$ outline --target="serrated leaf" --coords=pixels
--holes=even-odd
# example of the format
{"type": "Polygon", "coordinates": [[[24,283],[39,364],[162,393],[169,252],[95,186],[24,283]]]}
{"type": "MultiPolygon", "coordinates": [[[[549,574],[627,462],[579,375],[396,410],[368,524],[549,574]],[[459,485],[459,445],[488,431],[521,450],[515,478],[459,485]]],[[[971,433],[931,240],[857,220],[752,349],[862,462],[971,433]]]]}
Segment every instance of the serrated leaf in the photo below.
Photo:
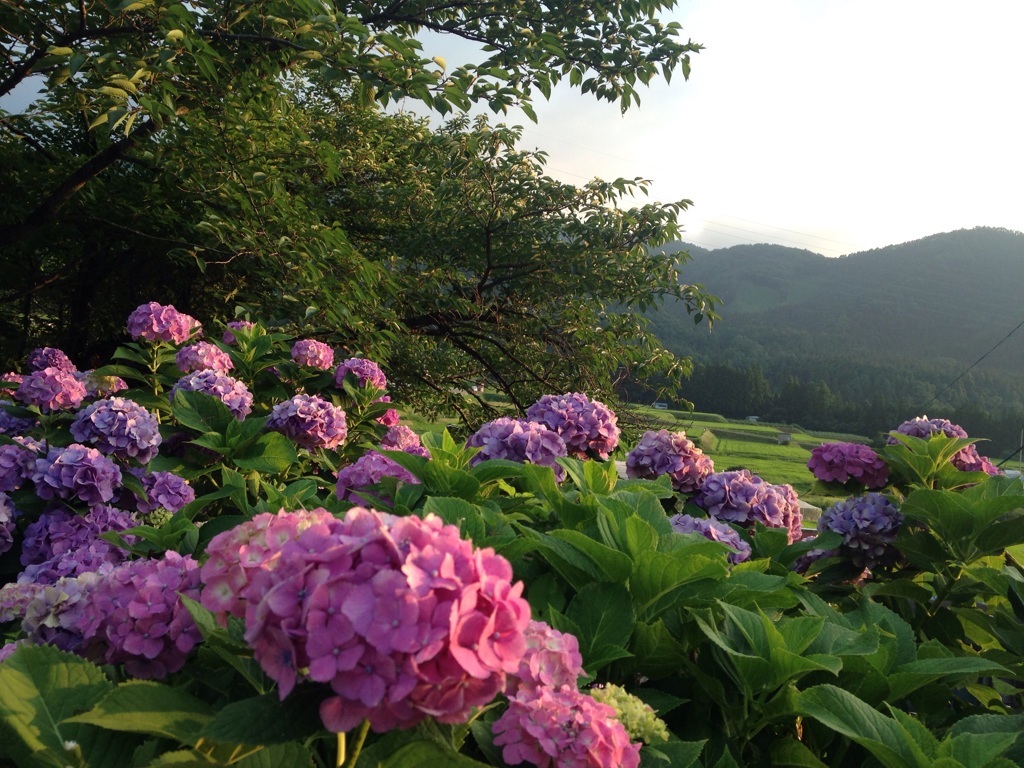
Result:
{"type": "Polygon", "coordinates": [[[110,730],[151,735],[172,739],[184,745],[192,745],[196,743],[203,728],[213,718],[213,710],[209,705],[182,689],[156,682],[139,680],[123,683],[113,690],[89,711],[67,721],[96,725],[110,730]]]}

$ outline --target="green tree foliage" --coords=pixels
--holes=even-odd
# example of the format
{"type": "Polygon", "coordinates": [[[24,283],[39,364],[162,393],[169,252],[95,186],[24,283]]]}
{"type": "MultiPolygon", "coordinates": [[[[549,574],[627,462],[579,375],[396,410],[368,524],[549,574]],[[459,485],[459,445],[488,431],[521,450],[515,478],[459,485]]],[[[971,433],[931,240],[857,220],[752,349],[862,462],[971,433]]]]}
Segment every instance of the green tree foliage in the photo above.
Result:
{"type": "Polygon", "coordinates": [[[565,186],[543,175],[544,155],[516,150],[517,131],[459,118],[437,132],[413,118],[382,113],[379,105],[411,97],[443,113],[482,102],[498,113],[516,104],[530,114],[529,100],[562,80],[625,109],[639,100],[636,88],[656,77],[689,72],[689,56],[700,47],[681,38],[679,26],[655,18],[673,2],[539,4],[535,3],[335,3],[298,0],[213,4],[147,0],[74,5],[29,0],[0,6],[0,97],[37,86],[41,93],[24,108],[8,98],[0,112],[0,164],[10,171],[0,205],[0,259],[6,274],[0,293],[2,356],[15,365],[32,345],[59,344],[83,364],[109,353],[124,315],[143,300],[172,302],[203,318],[233,302],[294,330],[306,322],[345,351],[387,359],[414,375],[405,393],[447,408],[468,385],[488,380],[521,404],[550,388],[607,390],[615,372],[664,370],[676,378],[685,367],[650,337],[637,313],[662,298],[680,298],[699,319],[714,307],[698,287],[681,286],[674,263],[650,251],[676,234],[675,215],[686,203],[623,208],[624,198],[645,191],[642,179],[565,186]],[[415,36],[424,29],[470,40],[484,47],[483,62],[451,67],[428,56],[415,36]]]}

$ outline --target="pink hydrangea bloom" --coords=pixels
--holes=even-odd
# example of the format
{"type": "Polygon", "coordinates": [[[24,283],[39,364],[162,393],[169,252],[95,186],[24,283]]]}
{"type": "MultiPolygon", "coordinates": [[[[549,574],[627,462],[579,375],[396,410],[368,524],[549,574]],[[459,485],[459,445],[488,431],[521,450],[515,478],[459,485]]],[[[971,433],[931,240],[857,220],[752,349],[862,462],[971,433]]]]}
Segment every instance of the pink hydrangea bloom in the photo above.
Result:
{"type": "Polygon", "coordinates": [[[202,341],[183,347],[177,351],[175,358],[178,368],[184,373],[206,370],[211,370],[221,373],[226,373],[235,367],[229,354],[210,342],[202,341]]]}
{"type": "Polygon", "coordinates": [[[663,430],[645,432],[634,449],[629,452],[626,459],[626,469],[628,477],[650,479],[667,474],[671,480],[673,489],[681,493],[694,493],[707,476],[714,471],[713,462],[681,431],[673,433],[663,430]]]}
{"type": "Polygon", "coordinates": [[[127,329],[132,339],[143,339],[181,344],[187,341],[192,335],[201,331],[201,324],[194,318],[177,310],[171,305],[162,305],[156,302],[151,302],[141,305],[128,316],[127,329]]]}
{"type": "Polygon", "coordinates": [[[817,479],[827,482],[845,483],[852,479],[870,489],[883,488],[888,481],[888,466],[875,451],[865,445],[853,443],[836,442],[819,445],[812,449],[807,465],[817,479]]]}
{"type": "Polygon", "coordinates": [[[328,344],[315,340],[305,339],[297,341],[291,348],[291,359],[299,365],[321,370],[329,370],[333,365],[334,351],[328,344]]]}
{"type": "Polygon", "coordinates": [[[389,428],[381,440],[381,447],[386,449],[407,451],[410,448],[421,448],[421,441],[419,435],[410,427],[402,425],[394,425],[389,428]]]}
{"type": "Polygon", "coordinates": [[[437,517],[400,517],[356,507],[340,520],[324,510],[264,514],[214,537],[207,548],[209,558],[202,568],[202,604],[216,613],[245,619],[245,638],[267,675],[278,683],[280,697],[285,698],[298,682],[308,679],[329,685],[332,693],[322,701],[320,712],[326,728],[336,732],[348,731],[367,718],[375,732],[410,727],[429,715],[443,722],[464,722],[473,708],[484,705],[503,689],[507,675],[516,671],[526,643],[523,633],[530,619],[521,583],[512,584],[511,565],[488,548],[477,550],[437,517]]]}
{"type": "MultiPolygon", "coordinates": [[[[376,419],[378,423],[380,423],[389,428],[393,427],[399,424],[400,418],[399,412],[395,408],[390,408],[385,411],[385,413],[376,419]]],[[[390,396],[382,396],[374,402],[379,402],[390,403],[391,399],[390,396]]]]}
{"type": "Polygon", "coordinates": [[[523,691],[510,699],[508,708],[494,724],[494,745],[502,747],[502,759],[509,765],[527,763],[541,768],[638,768],[640,744],[631,742],[614,709],[576,690],[545,688],[534,691],[523,691]]]}
{"type": "Polygon", "coordinates": [[[563,395],[545,395],[527,409],[526,416],[528,420],[542,424],[553,430],[565,441],[569,455],[580,459],[595,458],[606,461],[618,445],[621,431],[617,425],[617,418],[613,411],[601,402],[590,400],[584,393],[567,393],[563,395]]]}
{"type": "Polygon", "coordinates": [[[51,367],[34,371],[24,377],[16,393],[18,399],[30,405],[36,405],[44,414],[54,411],[71,410],[77,408],[86,396],[87,392],[85,385],[78,381],[74,372],[51,367]]]}
{"type": "Polygon", "coordinates": [[[350,373],[356,377],[360,387],[364,388],[370,386],[381,390],[387,388],[387,380],[385,375],[378,364],[368,359],[354,357],[344,360],[335,370],[335,384],[340,387],[346,376],[350,373]]]}
{"type": "MultiPolygon", "coordinates": [[[[385,477],[394,477],[405,483],[418,484],[420,480],[410,472],[393,460],[376,451],[369,450],[353,463],[338,471],[336,493],[338,498],[354,504],[370,504],[380,494],[372,488],[385,477]]],[[[381,496],[382,501],[390,503],[390,499],[381,496]]]]}
{"type": "Polygon", "coordinates": [[[534,691],[541,687],[576,690],[579,677],[584,675],[578,640],[574,635],[561,632],[552,628],[545,622],[532,619],[525,631],[526,649],[520,660],[518,670],[515,675],[509,676],[505,694],[512,696],[521,690],[534,691]]]}

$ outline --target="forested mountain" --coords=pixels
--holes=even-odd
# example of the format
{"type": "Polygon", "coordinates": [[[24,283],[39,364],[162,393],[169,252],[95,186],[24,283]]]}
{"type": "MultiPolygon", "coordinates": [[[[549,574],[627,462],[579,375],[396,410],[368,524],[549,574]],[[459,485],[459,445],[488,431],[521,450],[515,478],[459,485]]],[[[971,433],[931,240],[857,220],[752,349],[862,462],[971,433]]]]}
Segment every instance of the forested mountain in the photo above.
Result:
{"type": "Polygon", "coordinates": [[[1003,229],[979,228],[934,235],[920,240],[835,258],[777,245],[745,245],[711,251],[682,243],[672,246],[693,256],[682,270],[685,280],[700,284],[723,301],[715,327],[695,326],[683,310],[668,306],[652,316],[655,331],[671,352],[693,356],[696,369],[684,394],[700,408],[738,416],[754,414],[818,428],[851,430],[871,434],[920,413],[957,419],[973,434],[994,438],[992,448],[1016,447],[1024,418],[1024,327],[1014,332],[1024,316],[1024,234],[1003,229]]]}

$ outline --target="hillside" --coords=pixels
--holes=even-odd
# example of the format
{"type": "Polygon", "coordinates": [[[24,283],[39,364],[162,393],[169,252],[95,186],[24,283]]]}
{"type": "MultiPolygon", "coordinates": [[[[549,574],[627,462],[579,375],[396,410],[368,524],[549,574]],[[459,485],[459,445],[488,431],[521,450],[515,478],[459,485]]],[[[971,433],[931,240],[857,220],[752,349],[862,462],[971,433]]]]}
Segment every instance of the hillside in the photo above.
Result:
{"type": "MultiPolygon", "coordinates": [[[[908,410],[929,406],[931,411],[973,408],[992,418],[1007,418],[1017,409],[1024,411],[1024,328],[1012,335],[951,388],[950,383],[1024,320],[1024,234],[1000,229],[980,228],[934,235],[928,238],[833,259],[808,251],[773,245],[746,245],[712,251],[679,243],[672,247],[689,252],[693,259],[682,268],[685,281],[703,284],[709,292],[722,299],[721,318],[710,333],[705,326],[695,326],[680,307],[668,307],[651,316],[657,333],[671,351],[692,357],[703,366],[757,367],[778,395],[791,379],[807,384],[821,381],[832,394],[853,406],[876,402],[908,410]]],[[[807,423],[810,427],[845,428],[864,425],[807,423]]],[[[698,401],[699,408],[714,408],[717,404],[698,401]]]]}

